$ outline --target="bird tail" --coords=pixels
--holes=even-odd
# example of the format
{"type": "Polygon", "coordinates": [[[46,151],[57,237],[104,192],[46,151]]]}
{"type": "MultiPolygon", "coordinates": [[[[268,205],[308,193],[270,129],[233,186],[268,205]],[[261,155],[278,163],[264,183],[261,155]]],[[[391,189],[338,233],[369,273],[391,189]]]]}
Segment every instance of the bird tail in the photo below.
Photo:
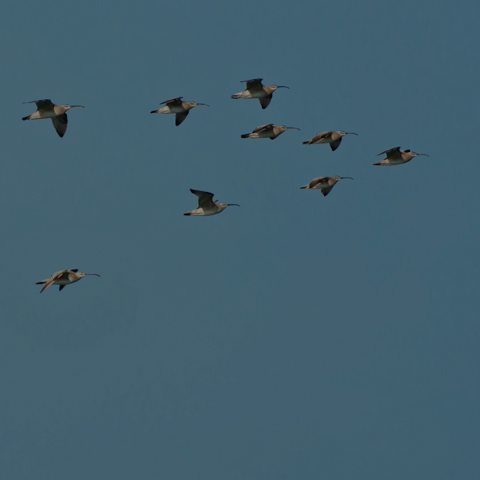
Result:
{"type": "Polygon", "coordinates": [[[158,110],[154,110],[150,112],[151,114],[156,113],[158,113],[158,110]]]}
{"type": "Polygon", "coordinates": [[[310,144],[311,143],[310,140],[305,140],[307,141],[303,141],[302,144],[310,144]]]}
{"type": "Polygon", "coordinates": [[[187,212],[187,213],[182,214],[185,216],[191,216],[191,213],[187,212]]]}
{"type": "Polygon", "coordinates": [[[250,134],[244,134],[240,136],[242,137],[240,138],[249,138],[250,134]]]}
{"type": "Polygon", "coordinates": [[[306,186],[303,186],[299,188],[301,189],[305,189],[309,188],[307,184],[306,186]]]}
{"type": "Polygon", "coordinates": [[[27,116],[22,118],[23,121],[28,120],[30,119],[30,115],[27,116]]]}
{"type": "Polygon", "coordinates": [[[231,99],[237,99],[241,97],[237,94],[233,94],[235,95],[231,95],[231,99]]]}

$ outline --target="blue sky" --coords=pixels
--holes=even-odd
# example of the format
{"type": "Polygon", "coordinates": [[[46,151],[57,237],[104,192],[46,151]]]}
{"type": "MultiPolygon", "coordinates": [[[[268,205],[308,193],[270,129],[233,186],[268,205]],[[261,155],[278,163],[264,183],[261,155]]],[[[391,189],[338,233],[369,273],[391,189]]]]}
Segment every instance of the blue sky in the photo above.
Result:
{"type": "Polygon", "coordinates": [[[26,1],[5,6],[0,27],[2,71],[2,174],[0,178],[1,263],[0,342],[1,407],[0,414],[0,462],[4,479],[209,479],[477,479],[479,474],[478,235],[478,164],[474,137],[478,126],[478,4],[469,1],[451,2],[277,2],[273,4],[217,2],[84,2],[80,4],[26,1]],[[35,108],[21,103],[42,98],[87,107],[70,111],[67,134],[60,140],[49,121],[21,122],[35,108]],[[291,88],[277,91],[266,111],[257,102],[229,99],[243,88],[239,81],[256,77],[291,88]],[[242,205],[206,219],[182,216],[197,205],[190,188],[214,192],[219,201],[242,205]],[[40,295],[37,281],[64,267],[99,273],[61,291],[53,286],[40,295]],[[211,105],[194,109],[182,125],[175,127],[173,115],[149,115],[161,102],[175,96],[211,105]],[[394,168],[373,167],[379,152],[397,145],[430,155],[394,168]],[[354,131],[334,153],[325,145],[304,146],[301,142],[324,130],[354,131]],[[266,122],[294,126],[275,140],[242,140],[239,136],[266,122]],[[338,183],[328,197],[298,188],[322,175],[352,176],[355,180],[338,183]]]}

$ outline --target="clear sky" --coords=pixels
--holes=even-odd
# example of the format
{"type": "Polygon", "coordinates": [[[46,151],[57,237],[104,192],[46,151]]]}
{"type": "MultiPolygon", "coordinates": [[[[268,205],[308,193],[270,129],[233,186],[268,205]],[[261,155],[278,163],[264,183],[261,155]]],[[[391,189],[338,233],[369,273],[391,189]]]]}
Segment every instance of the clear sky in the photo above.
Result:
{"type": "Polygon", "coordinates": [[[27,1],[4,4],[0,21],[2,98],[0,199],[1,245],[0,360],[0,480],[164,479],[169,480],[334,480],[480,479],[479,298],[479,162],[475,138],[479,127],[478,1],[456,1],[221,2],[27,1]],[[49,120],[21,122],[35,107],[21,102],[44,99],[87,107],[70,111],[67,135],[59,139],[49,120]],[[263,111],[257,101],[229,99],[243,88],[239,81],[256,77],[291,88],[275,91],[271,105],[263,111]],[[182,216],[198,204],[189,188],[214,192],[220,202],[241,204],[210,218],[182,216]],[[211,106],[194,108],[183,124],[175,128],[173,115],[149,115],[162,101],[178,96],[211,106]],[[38,281],[65,267],[98,273],[60,291],[55,285],[39,295],[38,281]],[[398,145],[428,155],[396,167],[373,167],[379,152],[398,145]],[[266,122],[294,126],[275,140],[243,140],[239,136],[266,122]],[[353,131],[334,153],[325,145],[300,144],[323,130],[353,131]],[[328,196],[298,188],[323,175],[351,176],[356,180],[339,182],[328,196]]]}

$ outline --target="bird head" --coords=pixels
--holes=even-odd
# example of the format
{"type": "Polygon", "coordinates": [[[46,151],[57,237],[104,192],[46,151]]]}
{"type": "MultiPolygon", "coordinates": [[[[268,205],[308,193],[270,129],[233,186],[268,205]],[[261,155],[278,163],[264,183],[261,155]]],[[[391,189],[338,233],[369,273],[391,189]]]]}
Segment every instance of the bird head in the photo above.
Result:
{"type": "Polygon", "coordinates": [[[81,108],[85,108],[84,106],[80,105],[72,105],[64,104],[66,105],[61,105],[62,109],[64,109],[65,112],[70,109],[73,108],[79,107],[81,108]]]}

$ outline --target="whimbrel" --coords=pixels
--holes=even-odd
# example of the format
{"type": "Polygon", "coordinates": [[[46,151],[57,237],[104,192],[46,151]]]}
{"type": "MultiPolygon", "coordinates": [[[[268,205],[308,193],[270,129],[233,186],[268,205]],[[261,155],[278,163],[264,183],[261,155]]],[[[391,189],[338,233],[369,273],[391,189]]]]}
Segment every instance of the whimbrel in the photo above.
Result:
{"type": "Polygon", "coordinates": [[[175,113],[175,125],[177,126],[181,124],[185,119],[189,113],[190,109],[199,105],[210,106],[204,103],[188,102],[180,100],[184,97],[176,97],[163,102],[160,105],[165,104],[165,106],[158,109],[150,112],[150,113],[154,113],[171,114],[175,113]]]}
{"type": "Polygon", "coordinates": [[[275,90],[279,88],[285,88],[290,89],[286,86],[279,86],[273,85],[269,86],[265,86],[260,82],[264,79],[258,78],[244,81],[241,82],[246,84],[246,89],[238,93],[231,96],[232,99],[240,99],[238,98],[247,99],[258,99],[263,109],[267,108],[272,98],[272,95],[275,90]]]}
{"type": "Polygon", "coordinates": [[[389,166],[403,164],[409,162],[413,157],[418,156],[430,156],[426,154],[420,154],[413,152],[408,149],[404,150],[400,150],[400,146],[383,151],[377,155],[387,154],[387,157],[378,162],[377,162],[372,165],[389,166]]]}
{"type": "Polygon", "coordinates": [[[317,177],[313,179],[310,183],[299,188],[304,189],[320,189],[323,195],[325,196],[329,194],[335,184],[341,179],[354,179],[350,177],[330,176],[332,177],[317,177]]]}
{"type": "Polygon", "coordinates": [[[100,277],[100,275],[93,273],[87,273],[79,272],[78,269],[66,269],[54,273],[49,278],[35,283],[38,284],[44,284],[44,285],[40,292],[41,293],[52,284],[60,285],[59,290],[60,291],[67,285],[78,281],[85,276],[90,275],[95,275],[100,277]]]}
{"type": "Polygon", "coordinates": [[[190,189],[191,193],[192,193],[198,197],[198,208],[192,210],[188,212],[184,213],[184,215],[189,216],[208,216],[217,214],[221,212],[228,206],[240,206],[236,204],[217,203],[217,200],[213,201],[214,194],[208,192],[190,189]]]}
{"type": "Polygon", "coordinates": [[[57,133],[62,138],[66,132],[68,119],[65,112],[72,108],[78,107],[85,108],[84,106],[78,105],[57,105],[52,103],[50,99],[40,100],[22,103],[35,103],[38,110],[27,116],[22,118],[23,121],[28,120],[45,119],[50,118],[57,133]]]}
{"type": "Polygon", "coordinates": [[[300,130],[299,128],[293,127],[289,127],[281,125],[267,124],[256,127],[251,133],[241,135],[241,138],[269,138],[273,140],[281,134],[288,129],[295,129],[300,130]]]}
{"type": "Polygon", "coordinates": [[[327,131],[319,133],[310,139],[301,143],[304,144],[322,144],[326,143],[330,144],[330,147],[332,151],[336,150],[340,144],[344,135],[351,134],[358,135],[352,132],[336,131],[327,131]]]}

